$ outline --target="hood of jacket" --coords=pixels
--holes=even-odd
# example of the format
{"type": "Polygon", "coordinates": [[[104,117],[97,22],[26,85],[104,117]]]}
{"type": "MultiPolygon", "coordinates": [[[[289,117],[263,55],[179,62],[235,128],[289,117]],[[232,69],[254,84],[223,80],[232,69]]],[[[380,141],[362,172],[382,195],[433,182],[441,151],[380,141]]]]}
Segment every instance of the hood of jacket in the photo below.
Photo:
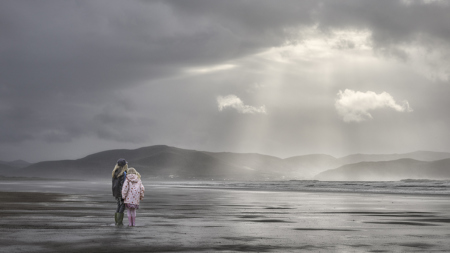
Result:
{"type": "Polygon", "coordinates": [[[127,174],[127,177],[128,181],[132,182],[133,183],[138,183],[140,180],[137,175],[133,174],[127,174]]]}

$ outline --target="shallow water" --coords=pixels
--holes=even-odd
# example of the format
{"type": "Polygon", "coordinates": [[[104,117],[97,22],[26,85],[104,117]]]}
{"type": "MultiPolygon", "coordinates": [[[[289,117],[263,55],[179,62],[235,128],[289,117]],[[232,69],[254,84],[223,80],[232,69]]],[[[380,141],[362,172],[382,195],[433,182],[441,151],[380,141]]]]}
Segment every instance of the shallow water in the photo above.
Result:
{"type": "Polygon", "coordinates": [[[242,182],[220,181],[194,182],[188,182],[184,181],[176,182],[155,182],[154,185],[163,186],[205,188],[232,189],[243,189],[261,191],[295,191],[318,192],[344,192],[367,193],[407,194],[412,194],[417,195],[421,194],[436,195],[450,195],[450,181],[436,180],[413,180],[391,181],[330,181],[301,180],[297,181],[252,181],[242,182]]]}
{"type": "MultiPolygon", "coordinates": [[[[113,223],[115,202],[112,196],[109,182],[20,181],[0,184],[0,197],[4,205],[0,207],[0,252],[7,252],[170,252],[365,252],[409,252],[450,251],[449,233],[450,225],[450,197],[443,195],[400,194],[336,192],[301,191],[301,187],[317,182],[218,182],[146,182],[146,195],[137,214],[137,228],[116,228],[113,223]]],[[[338,184],[324,184],[330,190],[338,184]]]]}
{"type": "MultiPolygon", "coordinates": [[[[150,181],[144,182],[145,187],[162,188],[199,188],[241,190],[266,191],[287,191],[310,192],[377,193],[394,194],[427,195],[446,195],[450,196],[450,181],[442,180],[413,180],[391,181],[322,181],[308,180],[302,181],[247,181],[243,182],[229,181],[150,181]]],[[[88,189],[99,191],[109,191],[111,182],[107,181],[49,181],[36,180],[32,181],[0,181],[0,191],[10,190],[19,191],[38,191],[51,192],[74,193],[80,193],[84,192],[88,189]]]]}

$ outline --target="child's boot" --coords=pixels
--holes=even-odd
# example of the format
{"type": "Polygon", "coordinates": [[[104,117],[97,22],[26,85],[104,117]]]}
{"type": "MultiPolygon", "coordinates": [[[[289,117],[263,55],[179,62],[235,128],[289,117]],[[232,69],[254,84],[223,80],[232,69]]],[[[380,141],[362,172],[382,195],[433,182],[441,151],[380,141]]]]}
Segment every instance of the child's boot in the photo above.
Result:
{"type": "Polygon", "coordinates": [[[135,224],[135,218],[137,217],[133,216],[131,217],[132,221],[132,225],[134,228],[135,224]]]}
{"type": "Polygon", "coordinates": [[[116,225],[120,226],[123,226],[123,221],[124,213],[118,213],[118,224],[116,225]]]}
{"type": "Polygon", "coordinates": [[[118,214],[120,213],[115,213],[115,224],[117,227],[118,223],[118,214]]]}

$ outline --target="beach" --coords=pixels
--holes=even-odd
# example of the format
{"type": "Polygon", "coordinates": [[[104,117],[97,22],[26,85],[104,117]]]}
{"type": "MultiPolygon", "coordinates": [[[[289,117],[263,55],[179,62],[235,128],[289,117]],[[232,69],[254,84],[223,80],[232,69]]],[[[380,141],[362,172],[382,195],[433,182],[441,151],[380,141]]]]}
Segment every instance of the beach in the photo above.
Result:
{"type": "Polygon", "coordinates": [[[402,194],[331,192],[276,191],[205,187],[181,187],[176,183],[167,184],[155,182],[145,183],[146,190],[145,197],[137,213],[136,227],[127,227],[128,220],[125,213],[124,227],[114,227],[115,200],[111,195],[110,182],[66,181],[32,181],[11,180],[0,182],[0,198],[3,204],[0,208],[0,252],[223,252],[409,252],[450,251],[449,237],[450,233],[450,196],[402,194]]]}

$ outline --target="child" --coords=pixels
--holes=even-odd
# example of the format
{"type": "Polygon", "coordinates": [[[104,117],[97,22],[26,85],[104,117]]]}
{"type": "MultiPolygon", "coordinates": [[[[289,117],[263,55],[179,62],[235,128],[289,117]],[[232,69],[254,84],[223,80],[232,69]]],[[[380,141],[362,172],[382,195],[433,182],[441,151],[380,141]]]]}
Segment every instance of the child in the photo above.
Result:
{"type": "Polygon", "coordinates": [[[129,222],[129,226],[135,226],[136,211],[139,207],[140,200],[144,199],[144,193],[145,189],[140,179],[140,174],[133,168],[128,168],[127,174],[122,190],[122,195],[124,199],[125,206],[127,207],[127,213],[129,222]]]}

